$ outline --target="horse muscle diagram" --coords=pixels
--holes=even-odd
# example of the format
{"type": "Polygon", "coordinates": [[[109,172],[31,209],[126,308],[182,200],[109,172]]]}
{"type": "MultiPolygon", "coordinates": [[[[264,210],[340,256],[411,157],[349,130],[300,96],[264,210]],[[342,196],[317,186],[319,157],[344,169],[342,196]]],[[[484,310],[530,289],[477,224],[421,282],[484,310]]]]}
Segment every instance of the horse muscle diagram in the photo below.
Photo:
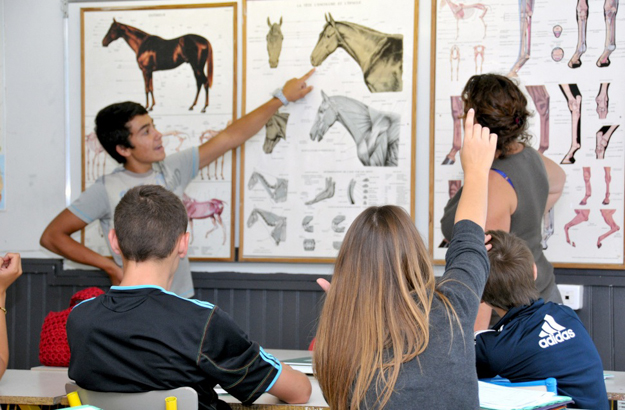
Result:
{"type": "Polygon", "coordinates": [[[262,186],[267,192],[272,200],[276,202],[282,202],[286,201],[288,192],[288,180],[281,178],[276,178],[275,184],[270,184],[263,175],[257,172],[254,172],[251,177],[248,183],[248,189],[252,190],[259,181],[262,186]]]}
{"type": "Polygon", "coordinates": [[[333,197],[335,192],[335,181],[330,177],[325,179],[325,189],[320,192],[311,200],[304,203],[307,205],[311,205],[316,203],[333,197]]]}
{"type": "Polygon", "coordinates": [[[263,151],[268,154],[272,153],[274,148],[282,138],[286,140],[286,130],[289,114],[287,113],[280,113],[278,112],[272,116],[266,124],[265,127],[266,132],[265,141],[263,147],[263,151]]]}
{"type": "Polygon", "coordinates": [[[451,101],[453,122],[453,135],[452,148],[443,161],[441,165],[453,165],[455,162],[455,157],[458,151],[460,150],[462,142],[462,123],[461,118],[463,114],[463,105],[462,100],[460,96],[450,96],[451,101]]]}
{"type": "Polygon", "coordinates": [[[146,108],[152,110],[156,104],[154,95],[153,76],[154,71],[174,69],[184,63],[190,63],[196,80],[197,92],[189,110],[193,110],[203,86],[206,97],[202,112],[205,112],[209,104],[209,89],[212,85],[213,73],[213,53],[210,42],[203,37],[193,34],[188,34],[169,40],[145,32],[140,29],[114,21],[102,41],[102,45],[106,47],[112,42],[122,37],[135,53],[137,62],[143,75],[145,86],[146,108]],[[150,95],[153,101],[150,105],[150,95]]]}
{"type": "Polygon", "coordinates": [[[250,215],[247,222],[247,227],[250,228],[258,221],[259,216],[264,221],[266,225],[273,228],[270,233],[271,237],[275,240],[276,246],[282,242],[286,240],[286,218],[275,214],[271,212],[262,210],[255,208],[250,215]]]}
{"type": "Polygon", "coordinates": [[[611,83],[601,83],[599,91],[597,96],[595,99],[597,106],[596,110],[598,115],[599,119],[606,119],[608,114],[609,102],[608,90],[611,83]]]}
{"type": "Polygon", "coordinates": [[[283,35],[281,30],[282,22],[282,16],[280,19],[279,23],[271,23],[269,16],[267,19],[267,23],[270,28],[269,32],[266,37],[267,43],[267,49],[269,57],[269,64],[270,68],[277,68],[279,61],[279,57],[282,49],[283,35]]]}
{"type": "Polygon", "coordinates": [[[470,20],[476,16],[479,18],[483,26],[484,30],[483,38],[487,37],[486,36],[487,25],[484,19],[488,11],[487,6],[481,3],[466,4],[460,3],[456,4],[450,0],[441,0],[440,6],[441,10],[445,5],[448,5],[456,21],[456,40],[458,39],[460,31],[460,21],[470,20]]]}
{"type": "Polygon", "coordinates": [[[582,96],[577,84],[560,84],[559,86],[567,101],[568,107],[571,114],[571,145],[569,150],[560,164],[571,164],[575,163],[574,155],[581,147],[581,116],[582,96]]]}
{"type": "Polygon", "coordinates": [[[358,158],[364,166],[397,166],[398,162],[399,134],[399,116],[394,113],[377,111],[356,100],[342,96],[335,96],[329,97],[322,91],[323,101],[318,110],[317,115],[310,133],[312,141],[321,141],[323,137],[331,126],[337,121],[345,127],[355,141],[358,158]]]}
{"type": "Polygon", "coordinates": [[[194,220],[199,219],[210,219],[213,224],[213,228],[206,232],[205,236],[208,237],[208,235],[219,227],[221,227],[223,232],[223,245],[226,241],[226,231],[222,221],[221,215],[224,209],[224,202],[218,199],[212,199],[208,201],[198,201],[185,194],[183,196],[183,202],[188,214],[191,236],[190,243],[192,243],[194,235],[193,224],[194,220]]]}
{"type": "MultiPolygon", "coordinates": [[[[605,40],[604,49],[602,53],[599,57],[596,63],[597,68],[608,67],[611,63],[609,57],[616,48],[616,38],[615,34],[616,20],[616,15],[618,10],[619,0],[605,0],[603,5],[605,26],[605,40]]],[[[589,0],[578,0],[576,8],[578,32],[578,39],[575,52],[568,64],[569,68],[579,68],[582,64],[581,56],[587,51],[587,29],[589,14],[589,0]]]]}
{"type": "Polygon", "coordinates": [[[596,136],[596,146],[595,151],[597,159],[605,159],[605,153],[608,147],[611,138],[613,134],[620,125],[607,125],[602,127],[597,131],[596,136]]]}
{"type": "Polygon", "coordinates": [[[319,40],[310,57],[311,63],[314,67],[321,65],[326,58],[338,48],[343,48],[360,66],[364,75],[364,80],[370,92],[393,92],[402,90],[403,54],[403,35],[386,34],[354,23],[342,21],[335,21],[329,13],[326,17],[326,24],[319,36],[319,40]]]}
{"type": "Polygon", "coordinates": [[[520,18],[520,28],[521,38],[519,56],[508,74],[509,77],[513,77],[517,76],[520,69],[530,59],[531,45],[531,23],[534,6],[534,0],[519,0],[520,18]]]}

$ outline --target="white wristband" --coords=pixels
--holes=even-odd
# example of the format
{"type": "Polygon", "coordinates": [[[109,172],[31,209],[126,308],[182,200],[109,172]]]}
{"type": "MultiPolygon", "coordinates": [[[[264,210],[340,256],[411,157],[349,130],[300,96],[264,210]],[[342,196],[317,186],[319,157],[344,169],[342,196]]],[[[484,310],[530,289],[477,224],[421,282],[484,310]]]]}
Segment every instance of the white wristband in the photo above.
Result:
{"type": "Polygon", "coordinates": [[[281,88],[277,88],[272,94],[272,96],[277,98],[282,102],[284,106],[286,106],[290,103],[289,102],[283,93],[282,89],[281,88]]]}

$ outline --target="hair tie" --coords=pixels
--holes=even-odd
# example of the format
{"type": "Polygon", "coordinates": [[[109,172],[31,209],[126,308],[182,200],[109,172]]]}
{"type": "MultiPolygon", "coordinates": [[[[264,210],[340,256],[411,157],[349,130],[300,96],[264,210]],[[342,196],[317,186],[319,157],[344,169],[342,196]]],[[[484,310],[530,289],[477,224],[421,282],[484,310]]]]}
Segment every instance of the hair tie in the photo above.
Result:
{"type": "Polygon", "coordinates": [[[522,124],[522,120],[519,116],[515,116],[514,119],[514,121],[516,125],[520,125],[522,124]]]}

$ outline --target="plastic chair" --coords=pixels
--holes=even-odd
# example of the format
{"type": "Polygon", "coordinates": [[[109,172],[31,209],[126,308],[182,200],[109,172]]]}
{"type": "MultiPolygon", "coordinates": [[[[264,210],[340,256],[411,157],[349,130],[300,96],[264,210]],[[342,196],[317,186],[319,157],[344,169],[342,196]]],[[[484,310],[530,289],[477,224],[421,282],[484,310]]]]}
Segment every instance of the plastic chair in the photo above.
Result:
{"type": "Polygon", "coordinates": [[[480,379],[481,381],[503,386],[507,387],[522,388],[533,390],[548,391],[557,394],[557,382],[555,378],[549,378],[542,380],[533,381],[525,382],[512,382],[509,380],[498,376],[494,378],[488,379],[480,379]]]}
{"type": "Polygon", "coordinates": [[[138,393],[95,392],[80,387],[74,383],[67,383],[65,386],[66,393],[77,391],[83,404],[87,404],[109,410],[144,410],[165,409],[165,398],[172,396],[177,397],[177,410],[198,410],[198,396],[196,391],[190,387],[182,387],[170,390],[144,392],[138,393]]]}

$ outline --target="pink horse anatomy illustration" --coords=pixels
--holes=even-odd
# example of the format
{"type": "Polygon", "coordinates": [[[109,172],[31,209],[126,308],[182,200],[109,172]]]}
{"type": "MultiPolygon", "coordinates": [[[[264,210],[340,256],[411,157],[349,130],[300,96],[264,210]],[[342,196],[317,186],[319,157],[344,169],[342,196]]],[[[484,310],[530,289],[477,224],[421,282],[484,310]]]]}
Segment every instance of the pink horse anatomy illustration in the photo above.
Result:
{"type": "Polygon", "coordinates": [[[508,74],[508,77],[517,77],[519,71],[522,67],[530,58],[531,46],[531,21],[533,13],[534,0],[519,0],[521,32],[521,41],[519,55],[517,60],[508,74]]]}
{"type": "Polygon", "coordinates": [[[193,221],[196,219],[211,219],[214,227],[206,233],[205,238],[207,238],[209,234],[218,228],[217,224],[222,227],[223,233],[223,240],[222,244],[226,244],[226,231],[221,216],[224,209],[224,202],[218,199],[212,199],[208,201],[198,201],[183,193],[183,203],[187,211],[190,226],[191,236],[190,242],[193,242],[193,221]]]}
{"type": "MultiPolygon", "coordinates": [[[[170,137],[170,136],[174,137],[178,139],[179,145],[175,148],[175,152],[179,152],[179,151],[183,144],[186,138],[187,140],[188,138],[188,134],[179,131],[173,130],[175,131],[169,131],[162,134],[163,137],[170,137]]],[[[169,139],[165,139],[166,143],[170,140],[169,139]]]]}
{"type": "Polygon", "coordinates": [[[192,67],[196,82],[197,88],[196,96],[189,110],[193,110],[197,102],[202,87],[204,87],[206,95],[205,104],[201,112],[205,112],[209,104],[209,89],[212,85],[213,77],[213,54],[211,45],[206,38],[193,34],[187,34],[173,39],[167,40],[158,36],[152,35],[134,27],[119,23],[114,20],[101,44],[106,47],[112,42],[122,37],[135,53],[137,62],[143,74],[145,86],[146,102],[146,109],[152,110],[155,104],[152,75],[154,71],[174,69],[184,63],[189,63],[192,67]],[[152,104],[150,105],[149,98],[150,94],[152,98],[152,104]],[[206,74],[203,72],[206,67],[206,74]]]}
{"type": "Polygon", "coordinates": [[[455,157],[458,151],[460,150],[462,142],[462,126],[463,104],[462,100],[460,96],[451,96],[451,103],[453,123],[453,136],[452,147],[450,151],[447,155],[441,165],[453,165],[455,162],[455,157]]]}
{"type": "MultiPolygon", "coordinates": [[[[604,0],[604,16],[606,31],[604,50],[595,64],[599,67],[608,67],[611,63],[609,57],[616,48],[615,37],[616,13],[617,15],[619,0],[604,0]]],[[[587,48],[586,40],[589,11],[588,0],[578,0],[576,8],[578,29],[578,40],[575,52],[568,64],[569,68],[577,68],[582,65],[581,56],[586,52],[587,48]]]]}
{"type": "Polygon", "coordinates": [[[99,142],[95,132],[92,132],[85,137],[86,156],[85,160],[86,168],[85,175],[89,180],[89,169],[91,169],[90,179],[95,180],[99,177],[104,174],[106,159],[107,155],[104,149],[99,142]],[[102,172],[100,172],[100,157],[103,157],[102,164],[102,172]],[[91,153],[93,155],[90,162],[89,158],[91,153]]]}
{"type": "Polygon", "coordinates": [[[614,220],[613,216],[617,209],[603,209],[600,211],[604,220],[610,229],[610,230],[606,232],[599,237],[597,241],[597,248],[601,248],[603,240],[604,240],[609,236],[620,230],[620,228],[614,220]]]}
{"type": "Polygon", "coordinates": [[[484,34],[483,38],[487,37],[486,36],[487,25],[484,18],[488,10],[487,6],[483,4],[479,3],[469,4],[457,3],[459,4],[454,3],[450,0],[441,0],[440,7],[441,9],[446,4],[449,6],[456,20],[457,28],[456,41],[459,36],[459,24],[460,20],[467,20],[473,16],[475,12],[482,13],[478,15],[478,17],[484,26],[484,34]]]}
{"type": "MultiPolygon", "coordinates": [[[[199,140],[201,145],[202,144],[213,138],[219,134],[222,130],[207,130],[201,133],[199,140]]],[[[223,181],[224,177],[223,171],[224,171],[225,154],[218,158],[214,162],[215,166],[214,173],[214,178],[218,179],[217,171],[218,167],[219,160],[221,159],[221,178],[223,181]]],[[[207,180],[211,178],[209,167],[210,165],[200,170],[201,179],[204,179],[203,170],[206,169],[207,180]]]]}
{"type": "Polygon", "coordinates": [[[575,217],[565,225],[564,229],[567,243],[571,244],[574,248],[576,246],[575,243],[570,240],[569,233],[569,229],[572,227],[582,223],[588,221],[589,217],[590,211],[589,209],[574,209],[575,217]]]}
{"type": "Polygon", "coordinates": [[[614,132],[620,125],[606,125],[602,126],[596,134],[596,146],[595,151],[597,159],[605,159],[605,153],[608,147],[611,138],[614,132]]]}
{"type": "Polygon", "coordinates": [[[577,84],[560,84],[559,86],[564,95],[567,100],[568,107],[571,114],[571,145],[569,150],[560,164],[571,164],[575,163],[574,155],[581,147],[581,116],[582,96],[577,84]]]}

